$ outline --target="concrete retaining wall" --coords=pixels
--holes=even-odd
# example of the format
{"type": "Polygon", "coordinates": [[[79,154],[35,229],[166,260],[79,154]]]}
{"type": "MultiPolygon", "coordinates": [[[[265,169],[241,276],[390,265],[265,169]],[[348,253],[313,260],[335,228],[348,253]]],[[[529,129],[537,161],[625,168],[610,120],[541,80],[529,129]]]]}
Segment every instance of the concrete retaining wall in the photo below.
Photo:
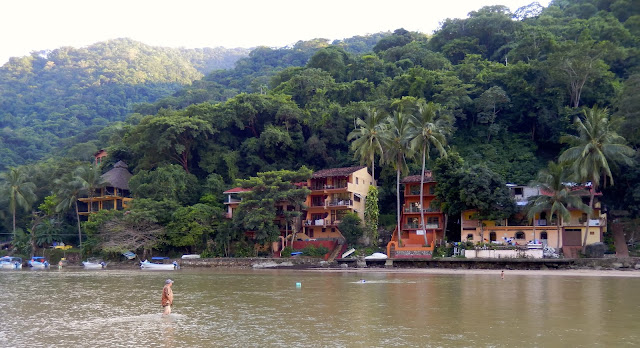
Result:
{"type": "Polygon", "coordinates": [[[539,259],[543,258],[543,249],[528,249],[524,250],[520,249],[507,250],[465,250],[464,256],[468,259],[481,258],[518,258],[539,259]]]}

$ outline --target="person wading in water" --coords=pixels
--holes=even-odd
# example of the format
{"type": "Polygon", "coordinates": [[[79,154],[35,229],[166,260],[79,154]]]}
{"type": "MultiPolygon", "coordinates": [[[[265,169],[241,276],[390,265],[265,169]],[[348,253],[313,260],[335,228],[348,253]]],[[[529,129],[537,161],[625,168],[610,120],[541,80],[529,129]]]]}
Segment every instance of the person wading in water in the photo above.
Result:
{"type": "Polygon", "coordinates": [[[172,288],[173,280],[169,279],[167,279],[164,286],[162,295],[162,299],[161,303],[164,308],[163,316],[168,316],[171,312],[171,308],[173,301],[173,293],[172,288]]]}

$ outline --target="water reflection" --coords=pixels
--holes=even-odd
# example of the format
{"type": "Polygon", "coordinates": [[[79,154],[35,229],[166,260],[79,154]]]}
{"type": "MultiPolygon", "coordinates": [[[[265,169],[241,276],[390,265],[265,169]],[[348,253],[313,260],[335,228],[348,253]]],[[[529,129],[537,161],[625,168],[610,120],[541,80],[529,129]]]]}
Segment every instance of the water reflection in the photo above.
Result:
{"type": "Polygon", "coordinates": [[[616,278],[507,275],[503,281],[498,275],[464,274],[325,273],[263,270],[249,271],[205,270],[183,270],[177,272],[105,271],[76,271],[68,270],[0,272],[1,314],[0,346],[92,347],[96,346],[201,347],[308,347],[469,346],[620,346],[636,344],[640,338],[639,299],[636,292],[640,285],[640,278],[616,278]],[[161,317],[160,295],[164,280],[170,276],[174,281],[174,307],[171,317],[161,317]]]}

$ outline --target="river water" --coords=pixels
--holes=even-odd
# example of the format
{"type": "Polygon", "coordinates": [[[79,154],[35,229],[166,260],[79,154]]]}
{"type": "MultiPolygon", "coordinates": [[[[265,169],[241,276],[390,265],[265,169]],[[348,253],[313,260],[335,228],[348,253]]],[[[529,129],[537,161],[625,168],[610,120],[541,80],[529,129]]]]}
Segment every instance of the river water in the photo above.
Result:
{"type": "Polygon", "coordinates": [[[640,278],[542,275],[507,275],[503,281],[498,274],[426,274],[350,272],[320,272],[277,270],[181,270],[175,271],[103,270],[0,271],[0,347],[386,347],[390,346],[405,347],[610,347],[640,345],[640,278]],[[164,279],[174,278],[174,307],[171,317],[161,317],[160,297],[164,279]]]}

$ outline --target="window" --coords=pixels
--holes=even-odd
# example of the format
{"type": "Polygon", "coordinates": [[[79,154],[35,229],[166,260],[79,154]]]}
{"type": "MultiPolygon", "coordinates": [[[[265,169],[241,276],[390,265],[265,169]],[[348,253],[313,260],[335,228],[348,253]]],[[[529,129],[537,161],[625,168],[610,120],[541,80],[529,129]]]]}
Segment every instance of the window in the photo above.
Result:
{"type": "Polygon", "coordinates": [[[579,218],[579,223],[582,224],[586,222],[588,218],[588,217],[586,213],[583,213],[580,219],[579,218]]]}
{"type": "Polygon", "coordinates": [[[311,206],[324,206],[324,197],[322,196],[312,196],[311,199],[311,206]]]}
{"type": "Polygon", "coordinates": [[[525,239],[525,233],[521,231],[519,231],[515,233],[515,239],[525,239]]]}
{"type": "Polygon", "coordinates": [[[427,224],[431,225],[432,224],[433,224],[437,225],[439,222],[439,218],[437,217],[428,217],[427,220],[427,224]]]}
{"type": "Polygon", "coordinates": [[[359,185],[359,178],[358,177],[354,178],[357,180],[355,180],[357,185],[358,183],[359,185]]]}
{"type": "Polygon", "coordinates": [[[309,229],[309,236],[310,238],[314,238],[314,229],[309,229]]]}
{"type": "Polygon", "coordinates": [[[358,194],[354,194],[354,201],[356,202],[360,202],[361,200],[359,195],[358,194]]]}
{"type": "Polygon", "coordinates": [[[467,240],[473,240],[473,234],[467,234],[467,240]]]}
{"type": "Polygon", "coordinates": [[[514,194],[517,195],[522,195],[523,193],[523,188],[514,188],[514,194]]]}
{"type": "Polygon", "coordinates": [[[497,232],[494,231],[490,232],[490,236],[489,236],[490,241],[496,241],[496,233],[497,232]]]}
{"type": "Polygon", "coordinates": [[[547,232],[541,232],[540,237],[541,240],[547,240],[548,238],[547,232]]]}

